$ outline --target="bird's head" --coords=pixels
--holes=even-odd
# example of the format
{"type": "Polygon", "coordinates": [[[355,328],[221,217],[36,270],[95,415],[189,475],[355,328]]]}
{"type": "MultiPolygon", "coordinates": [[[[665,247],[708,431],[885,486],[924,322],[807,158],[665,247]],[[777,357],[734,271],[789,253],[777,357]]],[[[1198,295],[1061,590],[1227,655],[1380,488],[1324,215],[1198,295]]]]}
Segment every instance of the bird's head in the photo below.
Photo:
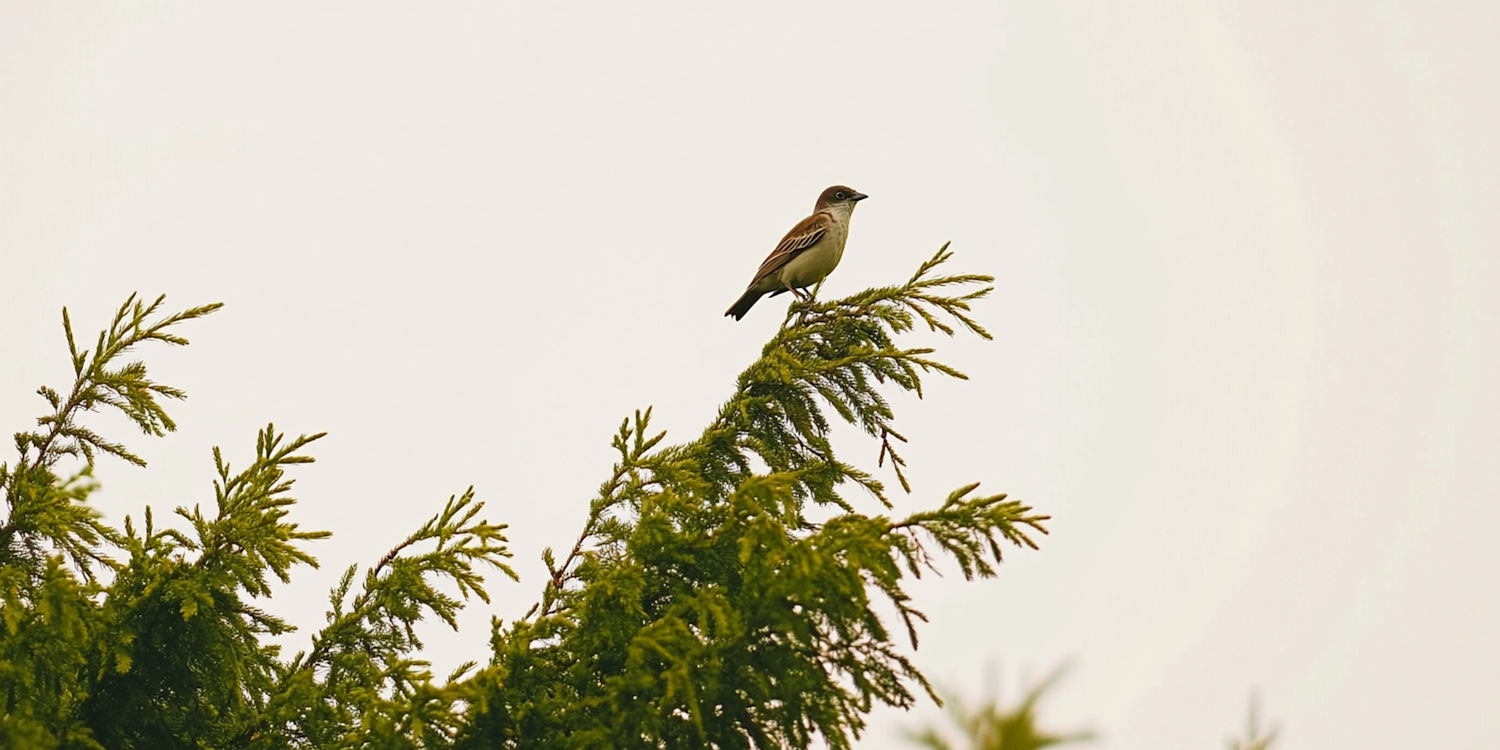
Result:
{"type": "Polygon", "coordinates": [[[818,200],[815,211],[836,206],[847,205],[851,210],[855,203],[868,197],[867,195],[858,192],[846,186],[836,185],[824,190],[818,200]]]}

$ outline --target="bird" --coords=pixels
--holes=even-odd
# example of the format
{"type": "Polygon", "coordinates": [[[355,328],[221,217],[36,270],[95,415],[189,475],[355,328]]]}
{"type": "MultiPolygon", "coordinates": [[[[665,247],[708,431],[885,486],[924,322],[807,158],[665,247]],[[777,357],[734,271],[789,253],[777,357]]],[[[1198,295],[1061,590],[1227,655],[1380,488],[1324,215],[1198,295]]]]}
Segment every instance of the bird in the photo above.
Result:
{"type": "Polygon", "coordinates": [[[741,297],[724,314],[739,321],[764,294],[774,296],[790,291],[802,301],[811,298],[801,290],[822,280],[836,267],[842,256],[847,238],[849,223],[855,204],[869,196],[842,185],[835,185],[824,190],[817,200],[813,214],[794,226],[764,261],[741,297]]]}

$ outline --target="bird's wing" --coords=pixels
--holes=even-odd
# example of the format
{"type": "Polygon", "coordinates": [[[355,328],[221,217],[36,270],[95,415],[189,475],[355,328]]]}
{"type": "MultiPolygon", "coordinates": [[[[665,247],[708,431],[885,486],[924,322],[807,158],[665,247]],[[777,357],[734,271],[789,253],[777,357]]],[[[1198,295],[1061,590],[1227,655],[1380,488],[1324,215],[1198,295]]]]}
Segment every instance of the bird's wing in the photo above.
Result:
{"type": "Polygon", "coordinates": [[[759,268],[751,284],[752,287],[805,250],[818,242],[833,224],[832,216],[826,213],[818,212],[804,219],[788,232],[759,268]]]}

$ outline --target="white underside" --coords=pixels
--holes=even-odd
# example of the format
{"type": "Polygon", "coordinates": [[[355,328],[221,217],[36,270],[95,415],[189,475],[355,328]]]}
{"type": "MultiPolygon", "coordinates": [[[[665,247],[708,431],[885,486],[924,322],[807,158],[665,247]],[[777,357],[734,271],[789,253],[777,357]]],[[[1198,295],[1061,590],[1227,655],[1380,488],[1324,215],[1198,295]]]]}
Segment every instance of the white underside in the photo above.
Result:
{"type": "Polygon", "coordinates": [[[796,256],[771,275],[776,281],[775,288],[805,288],[818,283],[836,268],[840,261],[846,244],[848,225],[854,204],[840,204],[832,208],[835,220],[834,225],[819,241],[796,256]]]}

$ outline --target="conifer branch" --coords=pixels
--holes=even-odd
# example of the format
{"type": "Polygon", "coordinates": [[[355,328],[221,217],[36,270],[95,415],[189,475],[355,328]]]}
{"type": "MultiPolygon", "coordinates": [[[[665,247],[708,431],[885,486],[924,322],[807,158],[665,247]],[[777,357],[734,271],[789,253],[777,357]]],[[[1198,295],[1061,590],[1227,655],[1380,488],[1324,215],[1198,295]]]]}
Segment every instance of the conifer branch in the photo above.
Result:
{"type": "Polygon", "coordinates": [[[314,648],[299,662],[309,666],[326,662],[339,652],[362,651],[393,664],[395,655],[421,646],[413,627],[427,611],[456,629],[456,614],[463,604],[433,587],[434,578],[448,578],[466,600],[470,595],[489,602],[482,575],[474,569],[480,563],[493,567],[517,581],[516,573],[503,559],[511,556],[503,532],[506,526],[475,519],[485,503],[475,501],[472,487],[461,496],[450,497],[443,510],[387,554],[365,574],[362,592],[344,607],[354,574],[352,566],[331,594],[331,625],[314,638],[314,648]],[[407,554],[408,550],[424,542],[437,542],[431,552],[407,554]]]}
{"type": "Polygon", "coordinates": [[[762,351],[762,357],[740,376],[736,391],[696,446],[709,455],[705,470],[724,492],[749,470],[752,455],[775,471],[811,471],[796,489],[797,497],[852,510],[832,489],[844,480],[857,484],[887,507],[892,505],[880,482],[828,459],[833,454],[826,438],[830,424],[823,407],[830,408],[840,419],[881,440],[878,462],[882,467],[887,456],[904,491],[911,492],[901,460],[889,438],[906,439],[891,429],[896,415],[875,386],[890,382],[921,397],[924,372],[967,380],[966,374],[927,357],[933,349],[897,347],[894,336],[909,331],[919,317],[932,330],[954,335],[957,329],[942,318],[987,340],[993,337],[969,316],[971,302],[989,295],[990,285],[952,297],[939,290],[994,282],[991,276],[972,274],[933,276],[934,272],[952,257],[946,242],[903,286],[870,289],[839,300],[792,303],[782,327],[762,351]],[[726,446],[728,437],[736,449],[728,456],[711,449],[726,446]]]}
{"type": "Polygon", "coordinates": [[[610,517],[610,512],[620,506],[639,502],[651,487],[660,485],[659,472],[674,473],[673,463],[666,457],[647,458],[664,438],[664,431],[647,438],[652,409],[648,408],[644,412],[637,410],[632,419],[624,419],[611,444],[620,457],[614,467],[610,478],[601,484],[598,495],[590,502],[590,510],[583,529],[561,565],[557,564],[551,548],[543,549],[542,560],[548,569],[549,579],[541,601],[524,619],[530,619],[534,614],[538,622],[553,616],[567,601],[566,587],[570,581],[576,580],[578,564],[586,553],[586,545],[595,538],[620,539],[629,531],[629,525],[618,519],[610,517]]]}
{"type": "Polygon", "coordinates": [[[182,346],[189,342],[171,330],[177,324],[213,313],[222,306],[216,303],[158,317],[164,295],[147,305],[132,295],[118,308],[108,329],[100,332],[94,351],[78,348],[68,310],[62,309],[63,325],[75,379],[66,397],[45,384],[37,390],[53,411],[37,419],[40,430],[15,434],[19,459],[13,468],[0,463],[0,485],[4,490],[8,513],[0,528],[0,562],[21,561],[37,574],[48,545],[62,552],[88,581],[93,579],[95,564],[112,569],[115,565],[100,549],[102,542],[118,546],[123,541],[116,531],[99,521],[99,515],[83,503],[97,485],[91,478],[97,453],[109,454],[143,467],[145,462],[120,443],[107,439],[78,422],[82,413],[105,405],[121,412],[148,435],[162,436],[176,426],[157,398],[181,399],[186,395],[179,389],[149,380],[144,363],[137,361],[116,366],[116,360],[139,344],[153,341],[182,346]],[[88,466],[71,478],[60,482],[51,469],[63,456],[83,457],[88,466]]]}
{"type": "Polygon", "coordinates": [[[892,504],[879,480],[836,458],[829,433],[838,419],[879,440],[878,466],[888,459],[904,490],[910,491],[893,410],[882,389],[888,385],[921,395],[924,375],[966,376],[930,357],[932,349],[900,346],[895,339],[920,321],[935,331],[991,336],[969,316],[970,303],[989,293],[990,276],[935,274],[950,257],[945,244],[904,286],[873,289],[840,300],[793,302],[780,329],[738,380],[733,394],[698,440],[660,448],[661,434],[647,439],[649,410],[623,422],[613,441],[620,458],[592,501],[584,528],[560,564],[549,548],[542,555],[550,575],[541,600],[523,619],[492,629],[494,684],[472,736],[519,747],[539,716],[565,716],[554,725],[583,747],[620,738],[621,727],[645,746],[808,746],[817,738],[833,748],[849,748],[873,702],[905,707],[932,689],[871,607],[878,596],[893,604],[914,648],[924,616],[903,589],[903,577],[937,569],[936,556],[953,556],[967,577],[993,575],[1001,541],[1028,546],[1046,518],[1000,496],[972,498],[973,485],[953,493],[941,508],[898,521],[862,515],[836,491],[845,482],[862,488],[889,509],[892,504]],[[843,511],[820,525],[803,512],[808,501],[843,511]],[[524,688],[538,681],[549,685],[545,699],[524,688]]]}
{"type": "Polygon", "coordinates": [[[64,455],[84,455],[92,465],[93,449],[105,452],[142,466],[146,463],[119,444],[106,441],[76,423],[77,414],[106,404],[122,412],[146,434],[161,436],[177,427],[155,398],[159,396],[181,400],[185,395],[182,390],[149,381],[144,364],[136,360],[111,371],[114,360],[142,342],[158,341],[171,345],[187,345],[189,340],[167,330],[178,323],[208,315],[222,307],[222,302],[193,308],[153,321],[149,320],[164,303],[164,294],[147,306],[133,294],[119,307],[109,328],[100,332],[94,351],[78,351],[67,309],[63,309],[63,322],[76,379],[66,400],[44,385],[39,391],[54,409],[54,413],[37,419],[47,433],[18,433],[16,442],[23,456],[17,470],[49,467],[64,455]],[[35,448],[36,457],[29,457],[29,450],[35,448]]]}
{"type": "MultiPolygon", "coordinates": [[[[1032,513],[1032,509],[1016,501],[1007,501],[1005,494],[965,499],[979,484],[974,483],[951,492],[940,509],[913,513],[903,521],[889,524],[888,531],[924,531],[945,551],[957,561],[966,579],[995,576],[993,565],[1002,561],[1001,540],[1019,547],[1038,548],[1025,529],[1047,534],[1044,523],[1051,517],[1032,513]]],[[[898,547],[912,573],[919,576],[922,566],[935,570],[930,557],[917,545],[898,535],[898,547]]]]}
{"type": "MultiPolygon", "coordinates": [[[[336,727],[362,727],[378,736],[415,737],[435,732],[450,739],[456,730],[454,704],[469,695],[461,685],[433,686],[427,662],[406,656],[422,647],[414,627],[426,614],[434,615],[456,630],[456,614],[470,596],[489,602],[478,565],[496,568],[514,580],[518,576],[503,559],[511,556],[503,532],[506,527],[477,518],[484,506],[469,487],[461,496],[451,497],[442,510],[385,555],[364,576],[361,592],[350,598],[357,568],[350,566],[330,593],[329,624],[313,637],[311,650],[297,655],[278,676],[272,698],[256,725],[240,733],[245,738],[278,720],[294,723],[307,737],[326,737],[336,727]],[[318,702],[339,706],[342,714],[336,721],[318,712],[306,712],[305,694],[320,695],[318,702]],[[444,578],[456,586],[461,600],[443,593],[434,584],[444,578]],[[427,552],[414,552],[426,542],[435,545],[427,552]]],[[[449,682],[460,679],[467,668],[455,672],[449,682]]]]}
{"type": "Polygon", "coordinates": [[[299,454],[300,450],[327,434],[303,435],[283,445],[284,435],[275,432],[274,425],[269,425],[257,435],[256,460],[248,469],[232,476],[218,446],[212,451],[219,478],[214,483],[217,511],[213,519],[206,518],[198,505],[191,512],[181,506],[174,511],[191,524],[197,537],[190,546],[201,551],[197,566],[223,570],[251,596],[268,596],[271,591],[264,575],[269,571],[284,583],[290,580],[289,568],[298,563],[318,567],[316,559],[298,546],[298,542],[321,540],[332,536],[329,531],[298,531],[298,524],[283,521],[297,500],[284,494],[292,487],[294,480],[283,480],[286,466],[314,462],[312,457],[299,454]]]}

